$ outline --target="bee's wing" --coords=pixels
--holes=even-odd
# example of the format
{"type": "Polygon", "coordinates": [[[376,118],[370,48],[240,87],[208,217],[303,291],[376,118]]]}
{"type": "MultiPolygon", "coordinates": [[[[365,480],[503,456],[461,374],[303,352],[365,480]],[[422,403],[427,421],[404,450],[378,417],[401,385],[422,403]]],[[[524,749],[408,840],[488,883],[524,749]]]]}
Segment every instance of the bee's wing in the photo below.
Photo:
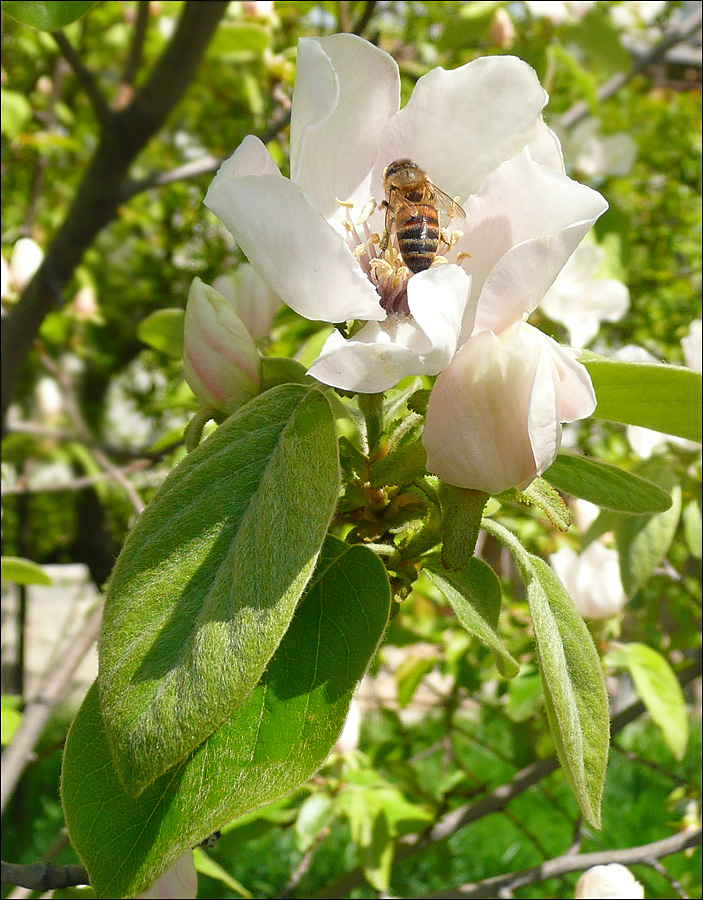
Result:
{"type": "Polygon", "coordinates": [[[395,187],[391,187],[388,193],[388,199],[385,204],[386,206],[386,212],[384,228],[387,234],[391,234],[395,232],[397,215],[404,203],[402,195],[395,187]]]}
{"type": "Polygon", "coordinates": [[[465,218],[466,214],[463,208],[451,197],[431,182],[429,182],[430,187],[439,212],[445,214],[450,220],[456,218],[465,218]]]}

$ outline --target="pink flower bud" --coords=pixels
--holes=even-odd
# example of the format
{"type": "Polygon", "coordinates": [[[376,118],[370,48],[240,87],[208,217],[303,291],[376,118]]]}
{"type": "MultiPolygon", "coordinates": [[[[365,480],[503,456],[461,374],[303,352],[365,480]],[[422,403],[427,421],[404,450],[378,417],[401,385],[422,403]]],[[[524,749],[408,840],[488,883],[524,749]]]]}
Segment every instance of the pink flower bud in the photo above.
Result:
{"type": "Polygon", "coordinates": [[[210,286],[195,278],[190,288],[185,319],[184,350],[184,372],[187,383],[200,402],[206,407],[231,413],[255,396],[260,390],[260,358],[253,340],[229,301],[210,286]]]}
{"type": "Polygon", "coordinates": [[[259,341],[268,336],[274,316],[283,302],[264,283],[251,265],[245,262],[232,274],[220,276],[213,283],[213,288],[227,299],[253,339],[259,341]]]}

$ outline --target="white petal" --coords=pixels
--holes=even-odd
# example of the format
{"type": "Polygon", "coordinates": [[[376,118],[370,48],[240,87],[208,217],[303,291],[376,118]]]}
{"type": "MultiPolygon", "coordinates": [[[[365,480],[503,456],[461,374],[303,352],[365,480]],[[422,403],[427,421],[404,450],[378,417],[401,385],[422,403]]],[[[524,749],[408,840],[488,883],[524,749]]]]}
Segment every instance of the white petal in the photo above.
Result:
{"type": "Polygon", "coordinates": [[[528,325],[522,325],[523,331],[529,329],[537,334],[543,350],[549,355],[558,383],[557,391],[558,407],[557,414],[560,422],[569,422],[589,417],[594,412],[596,405],[596,397],[588,370],[574,358],[574,351],[561,346],[551,338],[528,325]]]}
{"type": "Polygon", "coordinates": [[[701,371],[702,365],[702,319],[696,319],[690,323],[688,334],[681,339],[681,343],[685,359],[685,364],[690,368],[696,371],[701,371]]]}
{"type": "Polygon", "coordinates": [[[420,78],[407,105],[391,119],[382,135],[377,163],[372,181],[372,191],[376,197],[382,196],[381,180],[384,167],[397,158],[409,157],[426,170],[430,178],[447,194],[465,199],[477,190],[488,174],[504,161],[516,155],[536,135],[535,126],[548,99],[533,69],[524,62],[512,56],[483,57],[450,72],[438,67],[420,78]]]}
{"type": "Polygon", "coordinates": [[[457,353],[449,367],[439,376],[431,393],[423,439],[427,455],[427,468],[452,485],[497,494],[511,487],[527,484],[538,473],[531,442],[528,422],[534,376],[539,356],[537,345],[528,346],[517,352],[492,333],[482,332],[471,338],[457,353]]]}
{"type": "Polygon", "coordinates": [[[229,177],[229,173],[220,171],[211,185],[205,203],[226,225],[254,268],[271,290],[300,315],[313,320],[340,322],[349,319],[382,320],[385,316],[375,289],[363,273],[343,239],[315,210],[297,185],[279,175],[229,177]]]}
{"type": "Polygon", "coordinates": [[[388,119],[398,111],[400,99],[400,79],[397,65],[390,55],[357,36],[345,33],[317,39],[301,39],[299,43],[291,125],[291,176],[322,215],[329,219],[340,211],[335,199],[352,200],[362,184],[368,198],[368,179],[376,156],[380,134],[388,119]]]}
{"type": "Polygon", "coordinates": [[[254,340],[258,341],[268,336],[275,315],[281,305],[281,299],[269,290],[251,265],[245,263],[239,266],[235,272],[229,275],[220,276],[213,281],[213,289],[219,292],[232,304],[233,308],[254,340]]]}
{"type": "Polygon", "coordinates": [[[349,341],[335,331],[326,342],[318,359],[309,369],[309,374],[326,384],[363,393],[381,392],[394,386],[407,375],[435,375],[449,364],[456,350],[459,331],[470,288],[470,278],[458,267],[449,265],[424,271],[412,277],[408,283],[408,304],[413,317],[390,317],[381,325],[369,323],[349,341]]]}
{"type": "Polygon", "coordinates": [[[599,193],[560,174],[535,163],[526,151],[502,165],[488,178],[480,191],[465,204],[467,216],[464,235],[457,244],[457,250],[471,254],[461,265],[473,276],[472,293],[479,297],[475,331],[486,329],[497,332],[523,317],[537,306],[572,253],[594,222],[607,208],[607,203],[599,193]]]}
{"type": "Polygon", "coordinates": [[[535,125],[532,134],[527,142],[527,146],[533,160],[538,163],[564,175],[565,169],[564,158],[560,141],[556,133],[540,118],[535,125]]]}
{"type": "Polygon", "coordinates": [[[44,255],[43,251],[32,238],[20,238],[14,246],[10,262],[10,270],[13,287],[16,292],[21,292],[36,272],[43,261],[44,255]]]}
{"type": "Polygon", "coordinates": [[[137,895],[137,900],[179,900],[191,900],[196,897],[198,888],[197,878],[192,851],[189,850],[173,863],[171,867],[157,879],[147,891],[137,895]]]}
{"type": "MultiPolygon", "coordinates": [[[[280,170],[259,138],[248,134],[237,149],[228,159],[224,161],[210,187],[208,196],[213,189],[214,185],[226,180],[230,180],[249,175],[271,175],[280,174],[280,170]]],[[[205,203],[207,204],[207,195],[205,203]]]]}

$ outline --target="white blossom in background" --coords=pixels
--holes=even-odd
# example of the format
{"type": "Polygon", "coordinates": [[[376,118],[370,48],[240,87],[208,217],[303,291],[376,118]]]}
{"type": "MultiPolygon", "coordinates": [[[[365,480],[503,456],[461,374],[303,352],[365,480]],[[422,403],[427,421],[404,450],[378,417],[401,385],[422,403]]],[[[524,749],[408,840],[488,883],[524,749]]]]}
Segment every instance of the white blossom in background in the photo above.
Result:
{"type": "Polygon", "coordinates": [[[580,498],[573,498],[570,502],[570,506],[574,523],[578,531],[583,535],[597,518],[601,511],[600,507],[595,504],[580,498]]]}
{"type": "Polygon", "coordinates": [[[621,612],[628,600],[622,585],[617,552],[596,539],[580,554],[569,548],[561,548],[550,556],[550,563],[574,602],[580,614],[586,618],[597,619],[608,618],[621,612]]]}
{"type": "Polygon", "coordinates": [[[488,36],[490,43],[502,49],[507,49],[511,47],[514,42],[516,34],[514,24],[509,12],[503,7],[499,7],[495,12],[491,21],[488,32],[488,36]]]}
{"type": "Polygon", "coordinates": [[[681,341],[686,366],[696,371],[702,371],[702,319],[696,319],[691,323],[688,334],[681,341]]]}
{"type": "Polygon", "coordinates": [[[37,243],[30,238],[20,238],[14,245],[9,263],[2,256],[2,300],[15,300],[22,292],[39,267],[44,257],[44,253],[37,243]]]}
{"type": "Polygon", "coordinates": [[[349,754],[358,749],[362,719],[361,705],[356,697],[352,699],[343,729],[336,742],[335,747],[336,752],[343,755],[349,754]]]}
{"type": "Polygon", "coordinates": [[[525,5],[533,17],[547,19],[556,25],[580,21],[596,4],[595,0],[525,0],[525,5]]]}
{"type": "Polygon", "coordinates": [[[641,53],[648,51],[656,43],[662,39],[663,34],[662,29],[654,24],[656,20],[665,10],[667,5],[666,0],[622,0],[609,6],[608,13],[615,27],[620,31],[623,44],[633,51],[641,53]]]}
{"type": "Polygon", "coordinates": [[[543,312],[552,319],[564,325],[567,329],[571,346],[581,348],[587,346],[597,335],[601,321],[613,322],[622,319],[629,307],[629,293],[627,287],[619,280],[598,276],[605,261],[605,250],[591,241],[583,241],[576,249],[545,296],[540,306],[543,312]]]}
{"type": "Polygon", "coordinates": [[[178,859],[165,873],[160,876],[148,890],[137,895],[137,900],[195,900],[197,893],[197,874],[194,863],[193,852],[189,850],[178,859]]]}
{"type": "Polygon", "coordinates": [[[269,335],[275,314],[282,305],[282,300],[268,288],[250,264],[245,263],[229,274],[219,276],[213,281],[212,288],[226,298],[254,341],[261,341],[269,335]]]}
{"type": "Polygon", "coordinates": [[[589,117],[576,125],[565,135],[561,136],[565,157],[574,168],[587,177],[626,176],[631,170],[637,156],[638,148],[632,137],[626,133],[620,132],[610,135],[602,135],[600,131],[601,123],[600,119],[589,117]]]}
{"type": "Polygon", "coordinates": [[[590,415],[596,403],[589,376],[572,354],[524,322],[607,204],[598,193],[566,177],[559,142],[541,119],[547,97],[531,67],[515,57],[486,57],[449,72],[437,67],[419,80],[405,109],[399,110],[399,70],[393,58],[355,35],[300,40],[291,121],[291,180],[283,177],[262,143],[250,135],[220,170],[207,193],[206,205],[222,219],[268,288],[303,317],[333,323],[355,320],[362,325],[350,339],[335,330],[308,372],[323,383],[364,394],[385,391],[409,375],[440,375],[430,400],[425,439],[429,470],[455,485],[493,492],[527,484],[550,465],[559,447],[562,422],[590,415]],[[443,252],[446,263],[411,275],[394,244],[381,260],[379,241],[385,222],[383,172],[392,161],[407,158],[421,166],[436,185],[463,205],[467,218],[453,221],[461,230],[443,252]],[[471,438],[481,402],[481,441],[471,438]]]}
{"type": "Polygon", "coordinates": [[[206,408],[231,413],[258,394],[261,380],[261,360],[253,339],[230,302],[216,290],[195,277],[190,289],[186,308],[184,334],[184,373],[186,381],[197,398],[206,408]]]}
{"type": "Polygon", "coordinates": [[[606,865],[596,866],[589,869],[580,877],[576,885],[575,900],[644,900],[644,888],[634,877],[626,867],[616,863],[606,865]]]}
{"type": "Polygon", "coordinates": [[[64,402],[62,392],[58,382],[53,378],[49,376],[43,376],[37,382],[35,386],[35,398],[39,417],[47,424],[55,424],[56,420],[61,416],[64,408],[64,402]]]}

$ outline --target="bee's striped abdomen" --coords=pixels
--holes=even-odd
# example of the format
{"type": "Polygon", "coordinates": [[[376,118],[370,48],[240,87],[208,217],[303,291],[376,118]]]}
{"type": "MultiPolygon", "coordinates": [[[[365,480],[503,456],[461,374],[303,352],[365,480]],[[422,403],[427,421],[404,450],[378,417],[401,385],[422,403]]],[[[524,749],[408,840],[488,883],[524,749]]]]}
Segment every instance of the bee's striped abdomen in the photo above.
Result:
{"type": "Polygon", "coordinates": [[[408,269],[414,274],[430,268],[436,256],[440,239],[440,230],[437,212],[433,206],[428,204],[417,205],[414,209],[414,215],[407,218],[397,231],[398,246],[404,262],[408,269]]]}

